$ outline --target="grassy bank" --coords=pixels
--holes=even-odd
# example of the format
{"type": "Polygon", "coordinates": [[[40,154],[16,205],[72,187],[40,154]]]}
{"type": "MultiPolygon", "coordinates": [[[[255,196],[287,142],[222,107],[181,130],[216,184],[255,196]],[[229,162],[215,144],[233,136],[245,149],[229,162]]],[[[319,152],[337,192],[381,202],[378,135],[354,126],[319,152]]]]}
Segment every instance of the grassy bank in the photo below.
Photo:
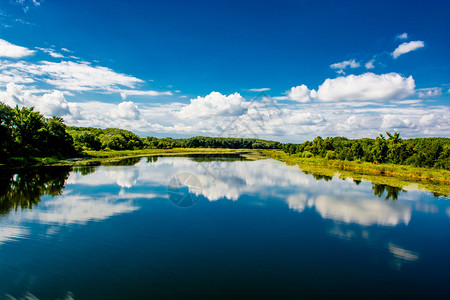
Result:
{"type": "Polygon", "coordinates": [[[261,153],[245,149],[224,149],[202,148],[174,148],[172,149],[152,149],[113,151],[115,150],[105,151],[85,151],[83,156],[81,157],[66,159],[59,159],[54,157],[48,158],[12,158],[11,163],[12,164],[0,166],[0,168],[15,169],[19,169],[44,166],[91,166],[118,162],[123,159],[134,157],[157,156],[174,156],[194,154],[227,154],[240,155],[248,159],[261,159],[261,153]]]}
{"type": "Polygon", "coordinates": [[[297,165],[303,172],[317,175],[333,177],[337,176],[342,179],[351,178],[356,181],[365,180],[375,184],[388,185],[402,188],[406,187],[411,188],[427,190],[436,194],[446,196],[450,195],[450,171],[399,165],[381,164],[353,161],[331,160],[323,158],[303,158],[296,155],[290,155],[281,150],[218,149],[214,148],[173,148],[171,149],[154,149],[111,151],[84,151],[84,157],[60,160],[56,158],[30,158],[26,159],[20,158],[15,159],[15,165],[9,166],[3,166],[3,168],[17,169],[41,166],[88,166],[115,163],[127,158],[151,156],[179,156],[193,154],[228,154],[239,155],[251,160],[271,158],[284,162],[290,165],[297,165]]]}
{"type": "Polygon", "coordinates": [[[289,165],[296,165],[304,172],[318,175],[331,176],[329,177],[338,176],[343,179],[350,178],[357,180],[365,180],[375,184],[383,184],[398,187],[407,187],[427,190],[437,194],[446,196],[450,195],[450,171],[399,165],[381,164],[365,163],[367,162],[332,160],[321,158],[304,158],[294,155],[290,155],[280,150],[261,150],[262,154],[274,159],[285,162],[289,165]]]}

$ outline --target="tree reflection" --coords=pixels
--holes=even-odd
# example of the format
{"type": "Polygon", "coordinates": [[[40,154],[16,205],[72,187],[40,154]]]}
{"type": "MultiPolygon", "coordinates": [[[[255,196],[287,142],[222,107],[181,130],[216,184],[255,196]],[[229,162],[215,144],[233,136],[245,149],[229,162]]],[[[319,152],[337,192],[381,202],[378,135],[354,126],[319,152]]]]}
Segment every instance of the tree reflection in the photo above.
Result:
{"type": "Polygon", "coordinates": [[[357,186],[363,181],[360,180],[353,179],[353,181],[357,186]]]}
{"type": "Polygon", "coordinates": [[[126,158],[108,161],[104,162],[103,165],[110,166],[133,166],[139,162],[142,158],[143,157],[129,157],[131,158],[126,158]]]}
{"type": "Polygon", "coordinates": [[[391,199],[394,201],[398,199],[398,196],[400,192],[406,192],[404,193],[408,192],[401,187],[396,187],[388,185],[380,184],[372,184],[372,188],[374,195],[380,197],[380,199],[383,195],[385,191],[386,193],[385,200],[391,199]]]}
{"type": "Polygon", "coordinates": [[[21,171],[17,174],[4,172],[0,175],[0,214],[5,214],[13,209],[17,211],[18,208],[25,209],[31,209],[39,203],[42,196],[46,195],[55,196],[60,195],[64,187],[65,180],[67,179],[70,171],[70,167],[54,167],[50,168],[46,168],[30,171],[21,171]]]}
{"type": "Polygon", "coordinates": [[[154,163],[158,161],[158,156],[151,156],[147,157],[147,163],[154,163]]]}
{"type": "Polygon", "coordinates": [[[73,169],[74,172],[79,173],[84,176],[87,175],[91,174],[95,172],[98,166],[74,166],[73,169]]]}
{"type": "Polygon", "coordinates": [[[189,159],[195,162],[209,162],[228,161],[247,161],[248,159],[239,155],[240,154],[230,153],[232,154],[227,154],[223,153],[225,154],[189,154],[185,156],[190,158],[189,159]]]}
{"type": "Polygon", "coordinates": [[[326,181],[329,181],[333,179],[333,177],[331,176],[315,173],[305,170],[302,170],[303,173],[308,175],[310,174],[317,180],[322,180],[322,179],[326,181]]]}
{"type": "Polygon", "coordinates": [[[332,180],[333,177],[332,176],[322,175],[316,174],[312,174],[315,179],[318,180],[322,180],[322,179],[326,181],[328,181],[332,180]]]}

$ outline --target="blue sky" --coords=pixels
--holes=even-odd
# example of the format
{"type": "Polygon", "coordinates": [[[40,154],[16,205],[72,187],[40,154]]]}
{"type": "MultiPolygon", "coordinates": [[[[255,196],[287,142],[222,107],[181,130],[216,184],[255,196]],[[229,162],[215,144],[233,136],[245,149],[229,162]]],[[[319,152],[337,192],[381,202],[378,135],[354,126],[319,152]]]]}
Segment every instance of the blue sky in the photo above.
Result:
{"type": "Polygon", "coordinates": [[[450,1],[112,1],[0,0],[0,100],[10,105],[34,106],[46,115],[61,115],[69,125],[126,128],[143,135],[182,137],[197,135],[258,137],[283,141],[298,142],[320,135],[324,136],[373,137],[384,131],[399,131],[403,137],[449,136],[450,62],[449,19],[450,1]],[[251,102],[262,90],[266,98],[251,102]]]}

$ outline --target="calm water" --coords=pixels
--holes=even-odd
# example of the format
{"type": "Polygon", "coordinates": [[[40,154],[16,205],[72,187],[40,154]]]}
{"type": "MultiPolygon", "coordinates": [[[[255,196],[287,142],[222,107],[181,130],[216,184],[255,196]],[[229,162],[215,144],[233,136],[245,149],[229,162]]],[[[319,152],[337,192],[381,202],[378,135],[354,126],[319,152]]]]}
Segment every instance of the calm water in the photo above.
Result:
{"type": "Polygon", "coordinates": [[[302,298],[361,299],[446,299],[450,293],[450,203],[448,199],[438,198],[427,192],[372,185],[372,183],[309,175],[273,160],[251,161],[200,156],[132,159],[117,165],[72,169],[57,168],[17,174],[2,174],[0,181],[0,298],[11,299],[298,299],[302,298]]]}

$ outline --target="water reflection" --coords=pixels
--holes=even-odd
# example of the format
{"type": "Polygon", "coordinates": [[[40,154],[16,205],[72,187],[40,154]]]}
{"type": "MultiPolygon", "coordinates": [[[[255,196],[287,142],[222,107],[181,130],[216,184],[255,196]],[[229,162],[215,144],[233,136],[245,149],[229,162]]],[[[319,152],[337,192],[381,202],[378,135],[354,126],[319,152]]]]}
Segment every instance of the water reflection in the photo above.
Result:
{"type": "MultiPolygon", "coordinates": [[[[96,173],[85,176],[79,173],[72,173],[67,181],[67,185],[85,185],[89,186],[110,185],[115,185],[129,190],[146,188],[154,186],[166,186],[169,180],[181,172],[193,174],[199,181],[202,188],[200,192],[203,197],[210,201],[225,199],[236,201],[244,195],[258,196],[261,201],[268,199],[278,199],[287,203],[288,207],[298,212],[302,212],[306,209],[311,209],[320,214],[322,218],[347,223],[354,223],[366,226],[372,225],[395,226],[402,224],[408,224],[411,218],[411,206],[407,203],[392,203],[379,200],[370,195],[368,187],[372,187],[373,195],[387,199],[397,200],[400,193],[406,193],[404,189],[375,184],[371,185],[367,182],[359,182],[356,189],[353,180],[332,180],[331,176],[315,175],[305,175],[296,168],[288,167],[273,160],[253,161],[243,161],[239,160],[227,161],[220,160],[210,161],[201,157],[198,163],[198,157],[189,159],[178,157],[167,157],[149,162],[144,159],[135,164],[133,168],[120,166],[116,167],[99,167],[96,173]],[[325,185],[321,180],[327,181],[325,185]]],[[[199,190],[192,190],[191,193],[198,194],[199,190]]]]}
{"type": "Polygon", "coordinates": [[[384,199],[387,200],[391,199],[394,201],[398,199],[399,192],[400,193],[407,193],[405,192],[407,191],[400,187],[395,187],[387,185],[381,184],[373,184],[372,187],[373,192],[375,196],[377,196],[381,198],[386,191],[386,195],[384,199]]]}
{"type": "MultiPolygon", "coordinates": [[[[341,272],[345,279],[374,270],[390,277],[385,282],[393,282],[393,273],[407,272],[419,265],[429,266],[431,250],[427,252],[425,240],[442,246],[441,258],[445,256],[447,234],[434,229],[443,224],[448,227],[450,207],[445,201],[435,201],[429,193],[374,184],[364,181],[302,173],[299,169],[273,160],[245,161],[229,158],[212,160],[201,157],[151,157],[117,162],[113,165],[75,168],[70,172],[66,169],[39,174],[27,173],[6,176],[1,188],[0,245],[3,254],[0,258],[17,256],[18,264],[13,260],[0,266],[0,296],[12,286],[21,286],[15,281],[22,269],[31,278],[38,273],[32,294],[39,298],[45,292],[35,293],[44,282],[51,282],[55,278],[68,278],[69,283],[59,282],[48,289],[56,288],[58,296],[72,288],[72,282],[81,282],[73,291],[83,290],[86,278],[108,278],[103,289],[110,292],[106,298],[114,298],[111,286],[127,289],[131,280],[139,283],[133,290],[154,281],[153,289],[172,287],[170,279],[177,275],[177,282],[187,282],[185,292],[194,284],[203,283],[207,286],[220,286],[220,282],[234,280],[236,274],[247,282],[260,275],[255,284],[270,283],[275,276],[280,279],[270,288],[291,288],[308,279],[333,285],[335,272],[341,272]],[[166,186],[175,176],[172,193],[183,196],[192,193],[200,197],[186,205],[171,205],[166,186]],[[46,257],[45,270],[37,267],[31,271],[35,258],[28,249],[37,249],[39,258],[46,257]],[[132,278],[125,278],[123,274],[138,274],[143,284],[132,278]],[[212,271],[217,273],[217,282],[211,275],[212,271]],[[15,268],[19,273],[4,273],[15,268]],[[423,226],[426,218],[434,220],[423,226]],[[196,177],[195,184],[186,179],[196,177]],[[314,275],[318,268],[324,273],[314,275]],[[23,256],[28,260],[19,264],[23,256]],[[70,267],[80,273],[71,273],[70,267]],[[343,259],[333,259],[334,254],[343,259]]],[[[372,274],[365,274],[364,283],[369,282],[372,274]]]]}
{"type": "Polygon", "coordinates": [[[22,171],[16,174],[6,172],[1,175],[0,180],[0,214],[6,214],[12,209],[16,210],[20,208],[23,209],[31,209],[39,203],[42,196],[46,195],[55,196],[60,195],[65,185],[64,186],[66,180],[69,176],[70,168],[65,168],[56,167],[52,168],[43,168],[30,171],[22,171]]]}
{"type": "MultiPolygon", "coordinates": [[[[367,226],[372,225],[395,226],[399,224],[408,224],[411,218],[411,206],[406,203],[396,203],[382,202],[370,196],[367,189],[368,183],[355,180],[344,180],[328,176],[311,174],[305,175],[297,169],[272,160],[254,161],[247,161],[231,156],[217,156],[193,155],[188,159],[181,157],[165,157],[129,158],[112,163],[114,166],[77,167],[71,172],[66,168],[50,168],[33,172],[28,172],[7,176],[0,181],[0,207],[3,214],[12,209],[23,208],[31,208],[39,202],[42,196],[47,195],[53,196],[60,195],[65,186],[93,186],[116,185],[121,189],[116,192],[122,196],[127,189],[128,197],[133,198],[134,189],[144,190],[156,186],[167,186],[169,180],[178,174],[185,172],[195,175],[202,187],[200,194],[207,200],[214,201],[221,199],[238,200],[244,195],[257,195],[261,200],[274,198],[286,202],[289,208],[301,213],[306,209],[312,209],[320,214],[322,218],[348,223],[355,223],[367,226]],[[321,180],[327,181],[324,185],[321,180]]],[[[406,193],[406,189],[379,184],[371,184],[373,195],[386,200],[398,200],[400,194],[406,193]]],[[[86,207],[85,199],[80,202],[79,207],[86,207]]],[[[71,197],[71,201],[84,198],[71,197]]],[[[103,207],[97,199],[97,207],[103,207]]],[[[198,194],[199,190],[189,191],[198,194]]],[[[101,210],[109,211],[104,206],[101,210]]],[[[67,195],[61,199],[68,199],[67,195]]]]}

